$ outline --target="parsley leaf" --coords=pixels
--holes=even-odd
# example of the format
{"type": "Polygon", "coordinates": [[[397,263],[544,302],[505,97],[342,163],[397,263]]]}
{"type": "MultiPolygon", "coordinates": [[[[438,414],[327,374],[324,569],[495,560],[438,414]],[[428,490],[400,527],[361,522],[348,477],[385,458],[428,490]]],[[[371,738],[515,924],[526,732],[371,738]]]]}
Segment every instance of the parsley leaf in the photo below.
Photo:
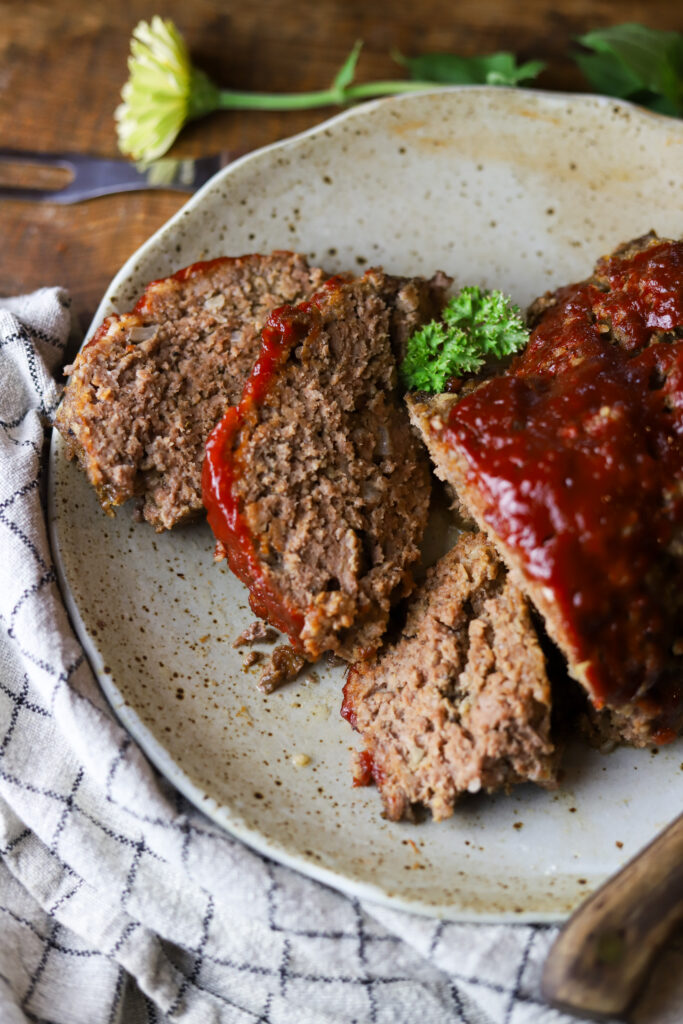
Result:
{"type": "Polygon", "coordinates": [[[464,288],[446,304],[442,314],[442,321],[432,321],[415,333],[408,341],[405,357],[400,368],[400,374],[406,388],[437,393],[442,392],[450,378],[476,372],[484,363],[486,356],[501,358],[521,350],[528,341],[530,331],[524,326],[519,308],[499,291],[489,291],[472,286],[464,288]]]}
{"type": "Polygon", "coordinates": [[[602,93],[628,99],[662,113],[677,116],[683,116],[683,33],[657,30],[635,23],[627,23],[594,31],[578,37],[578,41],[592,53],[578,53],[573,56],[593,88],[602,93]]]}
{"type": "Polygon", "coordinates": [[[492,55],[464,57],[447,53],[433,53],[408,59],[395,51],[392,55],[395,61],[408,69],[413,79],[443,84],[481,84],[514,86],[521,82],[533,79],[546,67],[545,63],[540,61],[530,61],[518,66],[514,54],[501,52],[492,55]]]}

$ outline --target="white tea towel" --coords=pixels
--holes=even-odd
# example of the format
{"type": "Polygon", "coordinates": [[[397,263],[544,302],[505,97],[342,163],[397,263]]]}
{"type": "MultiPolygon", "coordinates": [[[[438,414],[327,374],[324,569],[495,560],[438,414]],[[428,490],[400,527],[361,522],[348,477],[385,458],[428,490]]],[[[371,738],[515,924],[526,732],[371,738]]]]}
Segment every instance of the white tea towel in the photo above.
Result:
{"type": "MultiPolygon", "coordinates": [[[[0,1023],[43,1021],[55,1024],[103,1024],[171,1021],[186,1024],[402,1024],[560,1024],[570,1019],[545,1007],[539,993],[540,970],[555,928],[523,926],[464,925],[429,920],[355,901],[259,856],[215,827],[157,774],[117,722],[99,690],[64,610],[47,539],[44,503],[46,434],[60,395],[53,374],[60,369],[69,328],[68,298],[61,289],[44,289],[27,297],[0,302],[0,915],[0,1023]]],[[[681,1020],[683,951],[680,944],[669,952],[635,1019],[662,1024],[681,1020]]]]}

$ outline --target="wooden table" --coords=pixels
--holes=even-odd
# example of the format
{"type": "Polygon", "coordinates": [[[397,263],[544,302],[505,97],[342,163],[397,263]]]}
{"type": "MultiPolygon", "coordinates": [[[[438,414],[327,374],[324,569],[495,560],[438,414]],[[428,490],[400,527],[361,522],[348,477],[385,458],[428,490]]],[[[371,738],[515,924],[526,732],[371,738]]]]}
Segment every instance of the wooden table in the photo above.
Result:
{"type": "MultiPolygon", "coordinates": [[[[326,87],[357,38],[366,41],[357,74],[360,81],[401,76],[401,70],[390,58],[392,49],[410,55],[439,50],[471,55],[510,49],[523,58],[543,58],[549,65],[536,84],[552,90],[584,90],[583,77],[567,55],[574,36],[596,27],[634,20],[662,29],[683,29],[680,6],[667,0],[557,0],[553,3],[536,0],[464,0],[458,4],[441,0],[372,0],[251,0],[193,0],[192,4],[169,0],[157,5],[141,0],[0,0],[0,145],[19,149],[74,150],[105,156],[118,155],[112,115],[126,74],[126,60],[132,26],[157,11],[174,19],[187,38],[195,61],[223,87],[271,91],[299,91],[326,87]]],[[[130,254],[183,204],[184,196],[166,191],[110,196],[66,207],[55,204],[0,200],[2,251],[0,258],[0,295],[24,292],[46,284],[62,284],[72,292],[77,329],[85,330],[109,280],[130,254]]],[[[242,153],[305,129],[336,112],[332,109],[294,113],[231,112],[215,114],[187,128],[172,155],[193,156],[227,150],[242,153]]]]}

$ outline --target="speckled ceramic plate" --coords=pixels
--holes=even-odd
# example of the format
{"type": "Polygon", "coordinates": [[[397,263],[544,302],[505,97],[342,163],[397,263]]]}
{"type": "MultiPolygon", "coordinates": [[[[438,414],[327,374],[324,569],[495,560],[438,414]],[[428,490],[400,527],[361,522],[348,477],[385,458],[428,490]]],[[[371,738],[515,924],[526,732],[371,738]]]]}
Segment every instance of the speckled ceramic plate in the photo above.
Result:
{"type": "MultiPolygon", "coordinates": [[[[255,669],[245,672],[231,642],[252,619],[243,587],[212,561],[212,537],[204,524],[161,536],[133,522],[127,508],[109,520],[55,436],[52,450],[51,495],[52,537],[66,599],[97,676],[121,720],[164,774],[210,817],[247,843],[285,863],[348,892],[419,912],[459,919],[558,920],[678,812],[683,802],[682,744],[655,751],[620,750],[606,757],[579,745],[567,754],[562,789],[553,795],[526,785],[508,797],[467,799],[446,823],[394,824],[382,820],[376,790],[351,788],[350,753],[357,740],[339,714],[343,672],[321,668],[268,697],[257,691],[255,669]]],[[[223,170],[130,259],[112,283],[96,316],[130,308],[146,283],[200,259],[280,248],[296,249],[333,271],[381,264],[392,273],[429,273],[441,267],[461,282],[501,287],[523,305],[546,289],[587,275],[597,255],[652,228],[665,235],[683,235],[683,125],[604,98],[470,87],[402,97],[352,110],[301,136],[250,155],[223,170]]]]}

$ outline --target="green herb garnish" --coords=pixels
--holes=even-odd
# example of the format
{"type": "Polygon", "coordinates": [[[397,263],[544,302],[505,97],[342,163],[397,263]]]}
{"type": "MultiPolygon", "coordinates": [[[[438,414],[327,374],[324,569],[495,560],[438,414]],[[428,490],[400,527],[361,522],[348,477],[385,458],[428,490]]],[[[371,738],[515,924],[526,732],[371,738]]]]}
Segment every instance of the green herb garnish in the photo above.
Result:
{"type": "Polygon", "coordinates": [[[683,116],[683,35],[677,32],[656,30],[636,23],[627,23],[594,31],[578,37],[578,41],[592,53],[574,53],[574,58],[593,88],[602,93],[630,100],[661,113],[677,116],[683,116]]]}
{"type": "Polygon", "coordinates": [[[507,52],[501,52],[490,55],[465,57],[447,53],[435,53],[409,58],[395,52],[391,54],[396,62],[407,68],[414,79],[443,84],[454,84],[458,85],[481,84],[511,86],[534,79],[546,66],[544,62],[536,60],[519,65],[515,56],[507,52]]]}
{"type": "Polygon", "coordinates": [[[407,389],[441,393],[450,378],[476,372],[484,363],[487,356],[502,358],[519,351],[526,345],[530,334],[523,322],[520,309],[498,290],[483,290],[475,286],[464,288],[448,302],[443,311],[441,321],[432,321],[414,334],[408,341],[405,357],[400,368],[400,375],[407,389]]]}

